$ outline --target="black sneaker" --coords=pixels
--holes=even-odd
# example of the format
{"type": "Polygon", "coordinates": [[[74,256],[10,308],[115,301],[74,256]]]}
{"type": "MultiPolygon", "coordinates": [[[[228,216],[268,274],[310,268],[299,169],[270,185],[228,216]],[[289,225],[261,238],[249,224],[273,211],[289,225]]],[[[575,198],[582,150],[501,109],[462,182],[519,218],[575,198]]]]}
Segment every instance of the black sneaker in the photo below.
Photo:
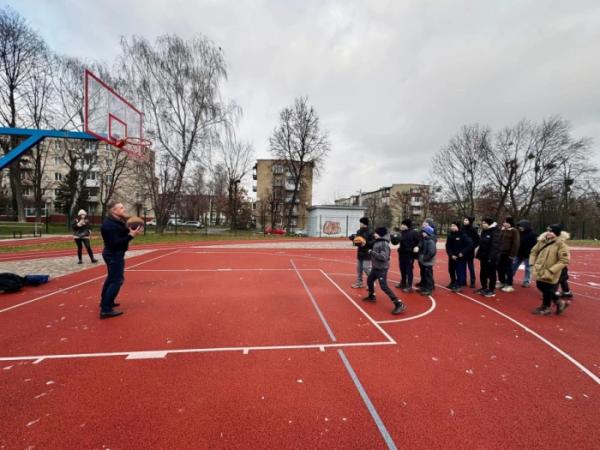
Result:
{"type": "Polygon", "coordinates": [[[91,262],[93,263],[97,263],[100,261],[96,259],[92,259],[91,262]]]}
{"type": "Polygon", "coordinates": [[[560,295],[560,297],[565,298],[571,298],[573,297],[573,293],[570,291],[566,292],[562,292],[560,295]]]}
{"type": "Polygon", "coordinates": [[[451,290],[455,288],[456,286],[455,284],[451,283],[447,285],[446,286],[447,289],[451,289],[451,290]]]}
{"type": "Polygon", "coordinates": [[[100,319],[103,319],[110,318],[122,315],[124,313],[121,311],[115,310],[111,310],[113,311],[100,312],[100,319]]]}
{"type": "Polygon", "coordinates": [[[419,294],[424,296],[428,296],[432,295],[432,291],[430,290],[421,290],[419,293],[419,294]]]}
{"type": "Polygon", "coordinates": [[[361,300],[368,302],[375,303],[376,301],[376,296],[372,295],[370,295],[365,297],[361,300]]]}
{"type": "Polygon", "coordinates": [[[485,295],[483,294],[487,291],[486,290],[485,288],[481,288],[479,289],[475,289],[473,293],[479,294],[481,295],[485,295]]]}
{"type": "Polygon", "coordinates": [[[402,302],[400,301],[396,301],[394,302],[395,306],[393,310],[392,309],[392,314],[396,315],[399,314],[403,313],[406,309],[406,305],[402,302]]]}
{"type": "Polygon", "coordinates": [[[483,293],[484,298],[485,297],[488,298],[495,297],[495,291],[487,290],[483,293]]]}
{"type": "Polygon", "coordinates": [[[81,260],[79,260],[77,264],[83,264],[83,261],[81,260]]]}
{"type": "Polygon", "coordinates": [[[537,307],[533,312],[533,314],[537,315],[541,315],[545,316],[546,315],[550,315],[552,312],[550,308],[542,307],[537,307]]]}
{"type": "Polygon", "coordinates": [[[412,293],[414,291],[412,287],[406,287],[402,289],[403,292],[408,293],[412,293]]]}
{"type": "Polygon", "coordinates": [[[462,292],[462,288],[458,286],[456,286],[451,290],[455,293],[460,293],[462,292]]]}

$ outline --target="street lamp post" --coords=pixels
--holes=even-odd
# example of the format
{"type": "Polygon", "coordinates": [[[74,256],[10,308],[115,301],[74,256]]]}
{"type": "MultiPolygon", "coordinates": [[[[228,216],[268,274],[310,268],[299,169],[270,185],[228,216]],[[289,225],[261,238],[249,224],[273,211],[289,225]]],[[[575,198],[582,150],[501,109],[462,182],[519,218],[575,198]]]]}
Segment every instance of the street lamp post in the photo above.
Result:
{"type": "Polygon", "coordinates": [[[51,199],[47,198],[49,199],[46,199],[46,209],[45,214],[46,230],[46,234],[50,233],[49,232],[49,208],[51,203],[51,199]]]}

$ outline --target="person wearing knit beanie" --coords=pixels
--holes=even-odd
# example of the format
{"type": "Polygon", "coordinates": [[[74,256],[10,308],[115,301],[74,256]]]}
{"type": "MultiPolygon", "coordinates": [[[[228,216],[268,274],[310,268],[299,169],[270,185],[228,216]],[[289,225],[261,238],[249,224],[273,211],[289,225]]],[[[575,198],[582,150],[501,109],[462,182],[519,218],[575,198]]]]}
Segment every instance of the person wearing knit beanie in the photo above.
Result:
{"type": "Polygon", "coordinates": [[[369,229],[369,221],[368,217],[363,217],[359,219],[359,228],[356,233],[349,236],[349,238],[357,248],[356,282],[350,286],[356,289],[363,288],[363,273],[368,277],[371,270],[371,256],[369,252],[372,247],[374,240],[373,235],[369,229]],[[359,237],[363,239],[355,239],[359,237]]]}

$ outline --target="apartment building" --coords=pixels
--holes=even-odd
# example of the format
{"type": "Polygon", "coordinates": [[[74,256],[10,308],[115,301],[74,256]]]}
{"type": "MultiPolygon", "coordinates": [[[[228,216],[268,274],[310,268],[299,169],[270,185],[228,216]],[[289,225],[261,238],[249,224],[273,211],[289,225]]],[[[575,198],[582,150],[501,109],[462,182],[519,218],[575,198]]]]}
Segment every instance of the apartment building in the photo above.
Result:
{"type": "Polygon", "coordinates": [[[286,161],[269,159],[258,159],[253,169],[253,178],[256,182],[252,189],[258,197],[253,207],[254,219],[259,229],[269,226],[282,227],[286,225],[287,213],[292,206],[292,217],[291,228],[296,229],[306,229],[308,222],[308,215],[307,208],[312,205],[313,166],[311,165],[305,168],[305,172],[300,181],[297,194],[295,200],[292,199],[295,186],[295,181],[286,161]]]}
{"type": "Polygon", "coordinates": [[[359,206],[367,209],[388,206],[392,217],[392,225],[397,225],[405,218],[410,218],[414,221],[419,221],[424,219],[428,213],[429,191],[430,187],[427,185],[407,183],[398,183],[372,191],[366,192],[361,192],[348,197],[335,200],[335,204],[339,206],[359,206]]]}

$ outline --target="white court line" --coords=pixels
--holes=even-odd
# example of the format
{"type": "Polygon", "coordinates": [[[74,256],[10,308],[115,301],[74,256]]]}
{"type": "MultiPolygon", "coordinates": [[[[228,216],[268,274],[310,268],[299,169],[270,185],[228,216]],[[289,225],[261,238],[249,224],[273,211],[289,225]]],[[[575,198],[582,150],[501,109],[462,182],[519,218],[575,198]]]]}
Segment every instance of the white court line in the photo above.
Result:
{"type": "Polygon", "coordinates": [[[379,321],[376,323],[383,324],[403,322],[404,322],[421,318],[428,315],[434,311],[437,305],[437,304],[433,296],[428,296],[432,304],[428,310],[420,314],[413,316],[405,318],[392,320],[393,319],[387,320],[379,321]]]}
{"type": "Polygon", "coordinates": [[[600,289],[600,286],[596,286],[588,284],[586,284],[575,282],[570,279],[570,280],[567,281],[571,284],[572,284],[583,287],[590,288],[596,290],[600,289]]]}
{"type": "Polygon", "coordinates": [[[216,269],[143,269],[129,270],[129,272],[210,272],[233,271],[292,271],[318,271],[322,269],[305,268],[301,269],[281,268],[269,268],[265,269],[259,268],[218,268],[216,269]]]}
{"type": "Polygon", "coordinates": [[[296,266],[290,257],[290,262],[294,269],[296,274],[300,280],[313,305],[327,332],[333,342],[337,341],[336,337],[329,325],[317,303],[313,295],[305,281],[302,277],[296,266]]]}
{"type": "MultiPolygon", "coordinates": [[[[14,305],[0,310],[0,314],[22,306],[35,302],[62,292],[64,292],[72,289],[98,280],[106,277],[106,274],[93,278],[77,284],[63,288],[36,298],[14,305]]],[[[163,257],[171,255],[178,252],[179,250],[172,251],[173,252],[150,259],[131,266],[131,268],[159,259],[163,257]]],[[[126,271],[130,271],[127,268],[126,271]]]]}
{"type": "Polygon", "coordinates": [[[5,357],[0,357],[0,361],[33,361],[37,364],[45,360],[62,359],[94,358],[103,357],[115,357],[120,356],[129,359],[152,359],[172,354],[204,353],[239,352],[246,354],[251,351],[294,350],[306,350],[315,349],[321,351],[325,349],[331,349],[355,347],[365,347],[397,344],[395,342],[383,341],[378,342],[352,342],[348,343],[295,345],[263,346],[222,347],[204,348],[196,348],[165,350],[155,350],[133,351],[112,352],[61,354],[37,355],[5,357]]]}
{"type": "MultiPolygon", "coordinates": [[[[478,304],[486,308],[507,319],[535,337],[554,350],[577,367],[594,381],[598,384],[600,384],[600,377],[597,376],[590,370],[581,363],[561,349],[551,342],[525,325],[513,318],[487,304],[461,293],[457,293],[458,295],[478,304]]],[[[439,285],[437,286],[449,291],[451,290],[439,285]]]]}
{"type": "Polygon", "coordinates": [[[329,277],[329,275],[322,270],[319,271],[352,303],[378,330],[392,343],[396,344],[397,343],[378,323],[344,291],[333,279],[329,277]]]}

